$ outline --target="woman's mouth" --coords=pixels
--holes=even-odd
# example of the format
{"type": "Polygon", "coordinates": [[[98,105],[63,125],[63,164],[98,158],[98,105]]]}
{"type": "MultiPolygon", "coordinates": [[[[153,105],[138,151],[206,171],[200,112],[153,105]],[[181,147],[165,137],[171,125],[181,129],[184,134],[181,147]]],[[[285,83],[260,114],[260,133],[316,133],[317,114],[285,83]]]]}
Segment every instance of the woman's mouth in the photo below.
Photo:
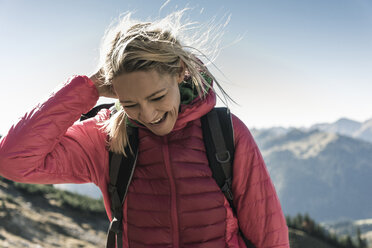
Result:
{"type": "Polygon", "coordinates": [[[157,125],[161,123],[166,119],[168,112],[166,113],[160,118],[150,123],[152,125],[157,125]]]}

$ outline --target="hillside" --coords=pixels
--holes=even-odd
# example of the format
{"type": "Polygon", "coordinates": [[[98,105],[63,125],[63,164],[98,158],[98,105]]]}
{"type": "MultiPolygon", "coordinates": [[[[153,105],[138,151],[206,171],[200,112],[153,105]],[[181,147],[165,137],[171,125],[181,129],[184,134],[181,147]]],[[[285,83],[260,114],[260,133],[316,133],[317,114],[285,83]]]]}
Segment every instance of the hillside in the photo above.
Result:
{"type": "Polygon", "coordinates": [[[285,213],[291,215],[299,213],[308,213],[318,221],[334,221],[342,219],[349,219],[354,220],[371,218],[372,214],[372,200],[370,196],[372,168],[372,143],[333,133],[327,133],[316,130],[307,132],[294,129],[282,135],[272,135],[267,131],[253,133],[260,148],[274,182],[285,213]]]}
{"type": "MultiPolygon", "coordinates": [[[[49,193],[50,196],[48,200],[48,193],[44,196],[38,192],[31,194],[25,189],[0,177],[0,247],[7,247],[11,248],[18,247],[42,247],[46,248],[53,247],[104,247],[106,232],[108,225],[108,220],[103,211],[95,212],[84,211],[80,210],[76,207],[66,206],[64,203],[57,200],[49,193]]],[[[73,198],[77,195],[67,194],[73,198]]]]}
{"type": "Polygon", "coordinates": [[[368,243],[372,245],[372,219],[365,219],[363,220],[349,221],[345,220],[343,221],[333,222],[323,223],[324,228],[339,236],[346,235],[351,235],[355,236],[358,228],[361,231],[362,235],[361,235],[363,239],[367,239],[368,243]]]}
{"type": "MultiPolygon", "coordinates": [[[[20,247],[41,248],[62,247],[66,248],[85,247],[104,247],[108,222],[102,208],[97,210],[79,210],[79,208],[85,208],[85,206],[72,206],[59,201],[50,195],[55,193],[62,194],[67,193],[71,201],[86,201],[81,196],[49,188],[52,186],[27,186],[20,184],[16,184],[0,177],[0,248],[15,248],[20,247]]],[[[322,241],[300,230],[289,228],[291,248],[338,248],[329,245],[322,241]]]]}
{"type": "Polygon", "coordinates": [[[338,248],[336,247],[328,244],[323,241],[311,236],[303,231],[290,228],[289,230],[290,242],[290,247],[293,248],[338,248]]]}

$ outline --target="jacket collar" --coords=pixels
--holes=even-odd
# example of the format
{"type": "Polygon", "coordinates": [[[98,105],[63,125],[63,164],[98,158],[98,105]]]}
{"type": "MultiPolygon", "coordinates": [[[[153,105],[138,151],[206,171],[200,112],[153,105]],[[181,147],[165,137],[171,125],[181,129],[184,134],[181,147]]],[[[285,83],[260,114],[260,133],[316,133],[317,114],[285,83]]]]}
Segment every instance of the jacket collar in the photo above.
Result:
{"type": "Polygon", "coordinates": [[[188,104],[181,104],[180,107],[180,111],[179,111],[177,120],[174,127],[172,131],[175,131],[181,129],[186,126],[187,123],[189,122],[200,118],[209,112],[215,106],[216,102],[216,96],[212,88],[213,87],[210,87],[206,96],[203,98],[200,96],[198,96],[188,104]]]}

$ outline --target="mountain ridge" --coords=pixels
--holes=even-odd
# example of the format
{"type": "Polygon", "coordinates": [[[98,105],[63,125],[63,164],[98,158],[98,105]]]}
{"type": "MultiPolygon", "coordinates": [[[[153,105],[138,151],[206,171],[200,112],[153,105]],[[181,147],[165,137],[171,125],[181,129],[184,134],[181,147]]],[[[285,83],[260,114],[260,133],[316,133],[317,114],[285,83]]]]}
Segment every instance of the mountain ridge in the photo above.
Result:
{"type": "Polygon", "coordinates": [[[254,135],[268,168],[275,185],[285,213],[293,215],[297,212],[307,212],[317,220],[322,221],[335,220],[344,218],[357,219],[363,219],[372,217],[372,211],[367,207],[372,205],[372,199],[365,197],[372,186],[369,175],[372,175],[372,143],[333,133],[322,132],[318,130],[304,131],[296,129],[279,136],[272,136],[271,140],[266,133],[261,140],[262,134],[258,133],[254,135]]]}
{"type": "Polygon", "coordinates": [[[344,117],[339,119],[334,122],[328,123],[316,123],[308,127],[289,127],[287,128],[278,126],[266,128],[252,128],[252,133],[258,134],[258,133],[262,134],[264,133],[276,136],[284,135],[290,131],[295,129],[308,132],[308,131],[312,131],[317,130],[329,133],[334,133],[370,142],[372,143],[372,118],[366,120],[362,122],[357,121],[344,117]]]}

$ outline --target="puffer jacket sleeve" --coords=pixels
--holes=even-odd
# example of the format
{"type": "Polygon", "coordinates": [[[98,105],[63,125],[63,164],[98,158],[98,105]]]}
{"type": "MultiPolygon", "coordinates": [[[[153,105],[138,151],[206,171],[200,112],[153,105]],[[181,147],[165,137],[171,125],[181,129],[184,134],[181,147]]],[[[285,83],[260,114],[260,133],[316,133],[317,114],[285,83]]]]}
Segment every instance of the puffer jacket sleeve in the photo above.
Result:
{"type": "Polygon", "coordinates": [[[235,144],[235,150],[233,170],[233,183],[232,187],[234,196],[234,205],[236,206],[238,222],[242,232],[257,248],[279,248],[289,247],[288,230],[278,197],[261,154],[251,134],[246,126],[236,116],[232,116],[233,120],[235,144]]]}
{"type": "Polygon", "coordinates": [[[61,88],[54,93],[44,102],[38,105],[23,116],[17,124],[11,127],[7,135],[0,140],[0,175],[14,181],[29,183],[51,184],[60,183],[84,183],[91,182],[98,184],[99,177],[102,173],[102,166],[107,158],[107,153],[105,147],[105,134],[97,126],[97,121],[106,118],[102,112],[98,117],[74,124],[82,114],[88,111],[96,104],[98,97],[98,92],[90,79],[84,76],[76,76],[66,81],[61,88]]]}

